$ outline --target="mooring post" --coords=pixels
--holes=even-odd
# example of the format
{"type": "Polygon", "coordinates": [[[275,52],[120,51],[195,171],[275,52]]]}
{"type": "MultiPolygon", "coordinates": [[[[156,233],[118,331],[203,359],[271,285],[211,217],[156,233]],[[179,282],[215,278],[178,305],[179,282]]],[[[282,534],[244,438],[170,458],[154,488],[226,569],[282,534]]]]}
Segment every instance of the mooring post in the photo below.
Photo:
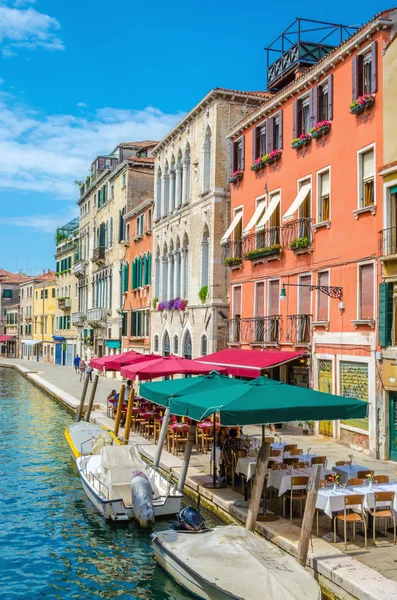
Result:
{"type": "Polygon", "coordinates": [[[246,521],[245,526],[249,531],[254,531],[256,522],[258,515],[263,491],[270,453],[271,443],[263,442],[261,446],[256,467],[255,477],[246,521]]]}
{"type": "Polygon", "coordinates": [[[123,441],[124,445],[127,445],[129,440],[130,431],[132,418],[132,411],[134,403],[134,389],[132,385],[131,387],[128,402],[126,417],[124,436],[124,440],[123,441]]]}
{"type": "Polygon", "coordinates": [[[114,433],[118,438],[118,433],[119,431],[122,413],[122,410],[124,398],[125,384],[122,384],[120,389],[117,407],[115,423],[114,429],[114,433]]]}
{"type": "Polygon", "coordinates": [[[86,374],[83,386],[83,388],[80,403],[76,418],[76,422],[80,421],[82,416],[84,404],[87,392],[89,380],[89,374],[86,374]]]}
{"type": "Polygon", "coordinates": [[[307,495],[299,542],[297,559],[300,565],[304,567],[306,564],[314,517],[321,474],[321,465],[314,465],[314,470],[309,481],[307,488],[307,495]]]}
{"type": "Polygon", "coordinates": [[[97,374],[94,379],[93,386],[92,386],[90,398],[85,417],[85,420],[87,423],[90,419],[91,414],[94,402],[94,400],[98,383],[99,379],[99,375],[97,374]]]}

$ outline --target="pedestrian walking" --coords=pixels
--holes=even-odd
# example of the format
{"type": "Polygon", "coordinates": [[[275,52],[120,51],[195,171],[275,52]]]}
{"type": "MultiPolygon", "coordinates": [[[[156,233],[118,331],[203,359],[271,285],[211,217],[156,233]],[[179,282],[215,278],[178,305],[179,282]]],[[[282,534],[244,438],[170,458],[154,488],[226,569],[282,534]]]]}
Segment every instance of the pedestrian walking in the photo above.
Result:
{"type": "Polygon", "coordinates": [[[74,366],[76,374],[80,373],[79,372],[79,368],[80,360],[81,360],[78,353],[74,359],[74,366]]]}
{"type": "Polygon", "coordinates": [[[86,369],[86,371],[89,376],[89,381],[92,382],[92,376],[93,368],[89,363],[86,369]]]}
{"type": "Polygon", "coordinates": [[[79,363],[80,381],[80,383],[83,379],[86,369],[87,366],[84,360],[82,358],[79,363]]]}

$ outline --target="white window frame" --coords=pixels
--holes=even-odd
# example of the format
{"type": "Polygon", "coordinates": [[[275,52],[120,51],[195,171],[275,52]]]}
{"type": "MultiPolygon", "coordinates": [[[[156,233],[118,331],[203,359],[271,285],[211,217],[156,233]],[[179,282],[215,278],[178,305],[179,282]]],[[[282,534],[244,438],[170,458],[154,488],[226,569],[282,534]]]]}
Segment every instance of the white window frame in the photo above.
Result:
{"type": "Polygon", "coordinates": [[[112,183],[110,184],[109,199],[114,199],[114,183],[112,183]]]}
{"type": "Polygon", "coordinates": [[[303,131],[303,118],[302,120],[303,112],[303,103],[305,103],[305,106],[307,101],[309,108],[309,131],[310,129],[310,122],[311,118],[310,109],[310,97],[309,93],[305,93],[298,98],[298,102],[302,103],[301,104],[300,113],[301,111],[301,122],[300,124],[298,123],[300,131],[298,129],[298,137],[303,133],[307,133],[303,131]]]}
{"type": "MultiPolygon", "coordinates": [[[[318,315],[319,305],[319,296],[324,293],[319,290],[316,290],[315,309],[315,317],[313,320],[316,322],[323,322],[323,320],[320,320],[318,315]]],[[[328,273],[328,286],[332,285],[330,284],[331,276],[330,269],[322,269],[317,272],[316,277],[316,284],[319,285],[320,275],[322,273],[328,273]]],[[[330,298],[328,295],[327,314],[327,318],[324,320],[329,322],[330,318],[330,298]]]]}
{"type": "Polygon", "coordinates": [[[362,321],[366,322],[371,321],[375,321],[377,313],[377,274],[376,261],[372,260],[365,261],[361,261],[357,263],[356,278],[356,320],[361,322],[362,321]],[[374,280],[373,295],[373,317],[370,319],[362,319],[360,312],[360,267],[364,266],[369,264],[373,265],[374,280]]]}
{"type": "MultiPolygon", "coordinates": [[[[301,310],[301,302],[302,288],[298,286],[297,303],[297,313],[295,314],[307,314],[312,315],[313,303],[312,297],[313,295],[312,291],[309,290],[310,296],[310,308],[309,313],[302,313],[301,310]]],[[[314,283],[313,282],[313,273],[309,272],[305,272],[307,273],[300,273],[298,276],[298,284],[301,284],[301,279],[305,277],[310,277],[310,284],[314,283]]]]}
{"type": "Polygon", "coordinates": [[[136,236],[142,236],[144,232],[144,214],[140,214],[136,219],[136,236]]]}
{"type": "Polygon", "coordinates": [[[377,204],[376,183],[376,143],[374,142],[357,151],[357,211],[370,211],[374,213],[374,208],[377,204]],[[374,155],[374,204],[367,207],[361,205],[361,186],[362,182],[361,169],[362,161],[361,156],[370,150],[373,149],[374,155]]]}
{"type": "Polygon", "coordinates": [[[329,224],[331,223],[332,215],[332,179],[331,164],[321,169],[316,172],[316,224],[317,226],[329,224]],[[328,170],[329,174],[329,219],[326,221],[320,219],[320,211],[321,197],[320,193],[321,191],[321,187],[320,183],[322,174],[326,173],[328,170]]]}
{"type": "MultiPolygon", "coordinates": [[[[299,193],[301,188],[305,185],[305,182],[310,183],[311,188],[310,191],[311,198],[310,199],[310,218],[312,218],[313,212],[313,187],[312,174],[308,174],[308,175],[302,177],[298,179],[297,180],[297,194],[299,193]]],[[[304,200],[297,210],[297,219],[302,218],[300,215],[301,206],[305,200],[304,200]]]]}

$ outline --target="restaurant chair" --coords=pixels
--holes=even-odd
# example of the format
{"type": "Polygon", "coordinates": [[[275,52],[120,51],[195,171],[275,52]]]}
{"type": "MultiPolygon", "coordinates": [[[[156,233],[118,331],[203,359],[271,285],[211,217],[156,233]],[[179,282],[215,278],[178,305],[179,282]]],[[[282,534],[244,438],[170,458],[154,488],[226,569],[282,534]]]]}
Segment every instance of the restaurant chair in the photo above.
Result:
{"type": "Polygon", "coordinates": [[[325,466],[327,459],[325,456],[316,456],[311,459],[311,464],[312,466],[318,464],[323,465],[325,466]]]}
{"type": "Polygon", "coordinates": [[[379,484],[385,483],[389,483],[389,476],[385,475],[375,475],[375,481],[379,484]]]}
{"type": "Polygon", "coordinates": [[[293,450],[297,449],[298,444],[288,444],[284,446],[284,452],[291,452],[293,450]]]}
{"type": "Polygon", "coordinates": [[[293,502],[300,502],[301,517],[303,513],[303,504],[307,497],[306,491],[309,477],[305,476],[295,476],[291,478],[291,486],[290,491],[283,495],[283,518],[285,518],[285,508],[286,500],[289,499],[290,501],[290,523],[292,523],[292,516],[293,502]],[[296,489],[301,487],[304,486],[304,489],[296,489]]]}
{"type": "Polygon", "coordinates": [[[266,443],[273,444],[275,440],[275,438],[273,437],[264,437],[264,442],[266,443]]]}
{"type": "MultiPolygon", "coordinates": [[[[247,457],[247,451],[245,450],[236,450],[232,451],[232,461],[231,465],[232,473],[232,488],[234,491],[235,487],[235,478],[236,472],[235,472],[239,458],[243,458],[247,457]]],[[[244,488],[245,476],[243,475],[239,475],[242,481],[242,491],[244,494],[244,488]]]]}
{"type": "Polygon", "coordinates": [[[294,464],[294,468],[298,469],[301,468],[308,468],[308,466],[307,462],[303,461],[298,461],[294,464]]]}
{"type": "Polygon", "coordinates": [[[337,521],[343,521],[344,525],[344,539],[345,549],[347,552],[347,523],[353,523],[353,541],[355,541],[355,527],[357,522],[361,522],[364,530],[365,542],[365,548],[367,548],[367,523],[363,505],[364,499],[364,495],[358,494],[355,494],[344,497],[344,512],[335,516],[334,521],[334,544],[337,540],[337,521]]]}
{"type": "Polygon", "coordinates": [[[335,463],[335,466],[344,466],[350,464],[350,461],[348,460],[344,460],[340,461],[336,461],[335,463]]]}
{"type": "Polygon", "coordinates": [[[274,462],[272,466],[272,470],[286,470],[288,469],[288,465],[286,463],[282,463],[274,462]]]}
{"type": "Polygon", "coordinates": [[[387,533],[387,527],[389,518],[393,519],[393,534],[394,546],[396,543],[396,522],[393,508],[394,502],[395,492],[375,492],[374,506],[373,510],[368,510],[368,514],[373,517],[373,542],[376,546],[375,539],[376,541],[376,519],[385,519],[385,536],[387,533]]]}
{"type": "Polygon", "coordinates": [[[302,449],[295,448],[290,451],[291,456],[296,456],[304,454],[302,449]]]}
{"type": "Polygon", "coordinates": [[[271,449],[270,452],[270,457],[279,457],[281,455],[281,451],[276,449],[271,449]]]}
{"type": "Polygon", "coordinates": [[[348,485],[351,486],[356,486],[363,485],[364,483],[364,479],[360,478],[353,478],[349,480],[348,485]]]}
{"type": "Polygon", "coordinates": [[[366,479],[367,475],[371,474],[371,470],[364,470],[362,471],[358,471],[357,473],[357,477],[359,478],[366,479]]]}

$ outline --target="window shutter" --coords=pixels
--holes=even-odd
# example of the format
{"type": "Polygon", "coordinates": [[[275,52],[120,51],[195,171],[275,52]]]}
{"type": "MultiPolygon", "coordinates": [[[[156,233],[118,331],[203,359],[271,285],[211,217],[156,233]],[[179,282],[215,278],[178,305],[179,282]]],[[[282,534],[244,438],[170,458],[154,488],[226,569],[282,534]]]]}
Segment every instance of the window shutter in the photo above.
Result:
{"type": "Polygon", "coordinates": [[[245,168],[245,136],[242,136],[242,148],[241,165],[241,170],[244,170],[245,168]]]}
{"type": "Polygon", "coordinates": [[[311,127],[314,127],[318,121],[318,86],[316,86],[310,90],[309,100],[310,102],[310,109],[311,127]]]}
{"type": "Polygon", "coordinates": [[[356,100],[359,95],[359,84],[358,80],[359,70],[359,57],[355,56],[352,60],[352,101],[356,100]]]}
{"type": "Polygon", "coordinates": [[[230,154],[229,158],[230,162],[230,175],[236,170],[235,167],[235,149],[234,142],[232,141],[230,141],[229,150],[229,154],[230,154]]]}
{"type": "Polygon", "coordinates": [[[148,279],[147,284],[150,285],[151,281],[151,274],[152,260],[152,256],[150,252],[148,254],[148,268],[147,273],[148,273],[147,277],[148,279]]]}
{"type": "Polygon", "coordinates": [[[146,255],[144,255],[143,260],[143,285],[147,285],[147,259],[146,255]]]}
{"type": "Polygon", "coordinates": [[[333,74],[329,75],[327,79],[328,91],[328,119],[332,121],[333,115],[333,74]]]}
{"type": "Polygon", "coordinates": [[[295,100],[293,104],[293,139],[296,139],[298,136],[298,100],[295,100]]]}
{"type": "Polygon", "coordinates": [[[279,133],[278,148],[281,150],[283,147],[283,110],[280,110],[278,114],[279,118],[279,133]]]}
{"type": "Polygon", "coordinates": [[[391,345],[391,338],[393,318],[393,283],[383,282],[379,284],[379,325],[378,330],[379,346],[386,347],[391,345]]]}
{"type": "Polygon", "coordinates": [[[371,62],[372,74],[371,89],[371,93],[373,93],[377,92],[377,41],[373,41],[371,45],[371,62]]]}
{"type": "Polygon", "coordinates": [[[254,162],[257,157],[257,152],[259,152],[259,148],[257,148],[257,139],[258,127],[255,127],[252,131],[252,163],[254,163],[254,162]]]}
{"type": "Polygon", "coordinates": [[[131,315],[131,335],[134,336],[136,335],[136,320],[137,314],[136,312],[132,312],[131,315]]]}
{"type": "Polygon", "coordinates": [[[266,124],[266,153],[269,154],[274,148],[274,117],[267,119],[266,124]]]}

